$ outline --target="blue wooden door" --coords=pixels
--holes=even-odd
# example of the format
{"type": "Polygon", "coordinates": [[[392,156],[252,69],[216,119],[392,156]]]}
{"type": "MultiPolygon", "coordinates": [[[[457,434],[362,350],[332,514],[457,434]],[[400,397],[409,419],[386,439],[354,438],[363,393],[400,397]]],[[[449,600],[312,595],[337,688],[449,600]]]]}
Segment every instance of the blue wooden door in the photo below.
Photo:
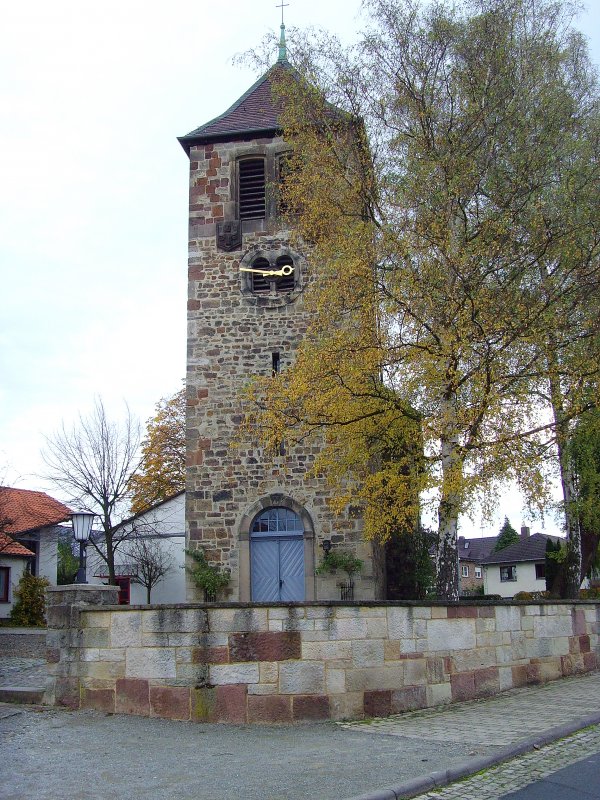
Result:
{"type": "Polygon", "coordinates": [[[302,524],[299,517],[287,509],[272,508],[262,513],[254,522],[251,531],[251,578],[252,600],[258,602],[301,601],[305,599],[304,558],[304,541],[302,524]]]}

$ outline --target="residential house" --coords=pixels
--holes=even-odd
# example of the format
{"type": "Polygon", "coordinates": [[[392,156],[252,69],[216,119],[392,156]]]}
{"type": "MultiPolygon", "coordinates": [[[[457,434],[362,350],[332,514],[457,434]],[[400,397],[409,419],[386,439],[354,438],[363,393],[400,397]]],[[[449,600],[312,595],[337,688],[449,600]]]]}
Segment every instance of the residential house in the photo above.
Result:
{"type": "Polygon", "coordinates": [[[496,543],[498,537],[467,538],[463,536],[458,536],[458,546],[460,590],[461,595],[483,594],[484,590],[484,585],[482,560],[491,554],[496,543]]]}
{"type": "MultiPolygon", "coordinates": [[[[116,529],[117,537],[122,539],[115,554],[115,578],[120,588],[119,603],[141,605],[147,603],[147,594],[144,582],[144,562],[162,560],[168,567],[166,574],[151,588],[151,603],[182,603],[186,601],[185,575],[185,492],[181,492],[121,522],[116,529]]],[[[106,583],[108,578],[106,563],[89,544],[87,573],[89,583],[106,583]]],[[[102,548],[103,534],[95,531],[93,536],[98,546],[102,548]]]]}
{"type": "Polygon", "coordinates": [[[34,575],[47,578],[52,584],[56,584],[57,576],[57,546],[60,524],[70,519],[72,512],[67,506],[43,492],[7,487],[0,487],[0,528],[3,533],[32,552],[33,556],[30,562],[30,570],[34,575]]]}
{"type": "Polygon", "coordinates": [[[9,536],[0,532],[0,619],[9,617],[14,603],[14,589],[23,574],[27,569],[29,562],[34,559],[35,553],[9,536]]]}
{"type": "Polygon", "coordinates": [[[537,533],[530,535],[529,527],[522,527],[520,541],[507,547],[484,558],[481,563],[484,571],[484,586],[485,594],[496,594],[508,599],[520,592],[530,592],[545,591],[545,565],[546,545],[549,538],[556,542],[558,537],[537,533]]]}

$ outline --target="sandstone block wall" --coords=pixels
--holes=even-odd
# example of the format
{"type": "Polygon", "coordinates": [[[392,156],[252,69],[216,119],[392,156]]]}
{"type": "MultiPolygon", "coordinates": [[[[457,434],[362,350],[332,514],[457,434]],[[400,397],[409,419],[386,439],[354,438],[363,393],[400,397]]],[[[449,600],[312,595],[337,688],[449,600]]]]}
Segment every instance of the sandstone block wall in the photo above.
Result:
{"type": "MultiPolygon", "coordinates": [[[[277,606],[194,606],[77,608],[70,624],[78,626],[48,631],[49,640],[60,648],[50,650],[56,669],[56,703],[108,711],[186,720],[244,723],[353,718],[387,715],[413,709],[480,697],[530,683],[539,683],[598,668],[600,604],[584,603],[458,606],[353,605],[313,604],[277,606]]],[[[66,619],[64,609],[49,616],[51,620],[66,619]]]]}

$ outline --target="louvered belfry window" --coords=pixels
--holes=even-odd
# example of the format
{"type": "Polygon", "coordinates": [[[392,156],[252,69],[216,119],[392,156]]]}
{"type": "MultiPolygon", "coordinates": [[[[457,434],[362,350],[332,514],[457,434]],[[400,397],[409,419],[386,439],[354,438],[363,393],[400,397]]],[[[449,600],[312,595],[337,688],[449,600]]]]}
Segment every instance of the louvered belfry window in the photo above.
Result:
{"type": "MultiPolygon", "coordinates": [[[[253,294],[265,294],[270,292],[270,283],[269,278],[258,273],[252,273],[251,280],[253,294]]],[[[271,270],[272,268],[268,260],[263,257],[258,257],[252,263],[252,268],[260,270],[271,270]]]]}
{"type": "Polygon", "coordinates": [[[239,213],[240,219],[260,219],[265,217],[266,211],[266,199],[265,162],[263,158],[250,158],[239,161],[239,213]]]}
{"type": "MultiPolygon", "coordinates": [[[[277,282],[277,292],[290,292],[294,290],[295,286],[295,275],[293,271],[290,275],[280,277],[277,282]]],[[[294,269],[294,261],[289,255],[284,255],[276,259],[276,269],[280,269],[284,266],[290,266],[294,269]]]]}

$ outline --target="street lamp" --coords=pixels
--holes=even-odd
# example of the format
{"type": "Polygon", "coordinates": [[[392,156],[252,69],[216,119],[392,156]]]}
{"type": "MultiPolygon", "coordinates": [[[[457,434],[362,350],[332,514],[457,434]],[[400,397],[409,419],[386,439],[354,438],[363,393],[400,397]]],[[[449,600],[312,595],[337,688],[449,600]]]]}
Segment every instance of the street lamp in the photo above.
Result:
{"type": "Polygon", "coordinates": [[[95,514],[88,512],[76,512],[71,515],[75,540],[79,542],[80,547],[79,562],[79,567],[75,581],[78,584],[87,584],[86,567],[86,562],[85,558],[86,552],[86,546],[90,536],[93,521],[95,514]]]}

